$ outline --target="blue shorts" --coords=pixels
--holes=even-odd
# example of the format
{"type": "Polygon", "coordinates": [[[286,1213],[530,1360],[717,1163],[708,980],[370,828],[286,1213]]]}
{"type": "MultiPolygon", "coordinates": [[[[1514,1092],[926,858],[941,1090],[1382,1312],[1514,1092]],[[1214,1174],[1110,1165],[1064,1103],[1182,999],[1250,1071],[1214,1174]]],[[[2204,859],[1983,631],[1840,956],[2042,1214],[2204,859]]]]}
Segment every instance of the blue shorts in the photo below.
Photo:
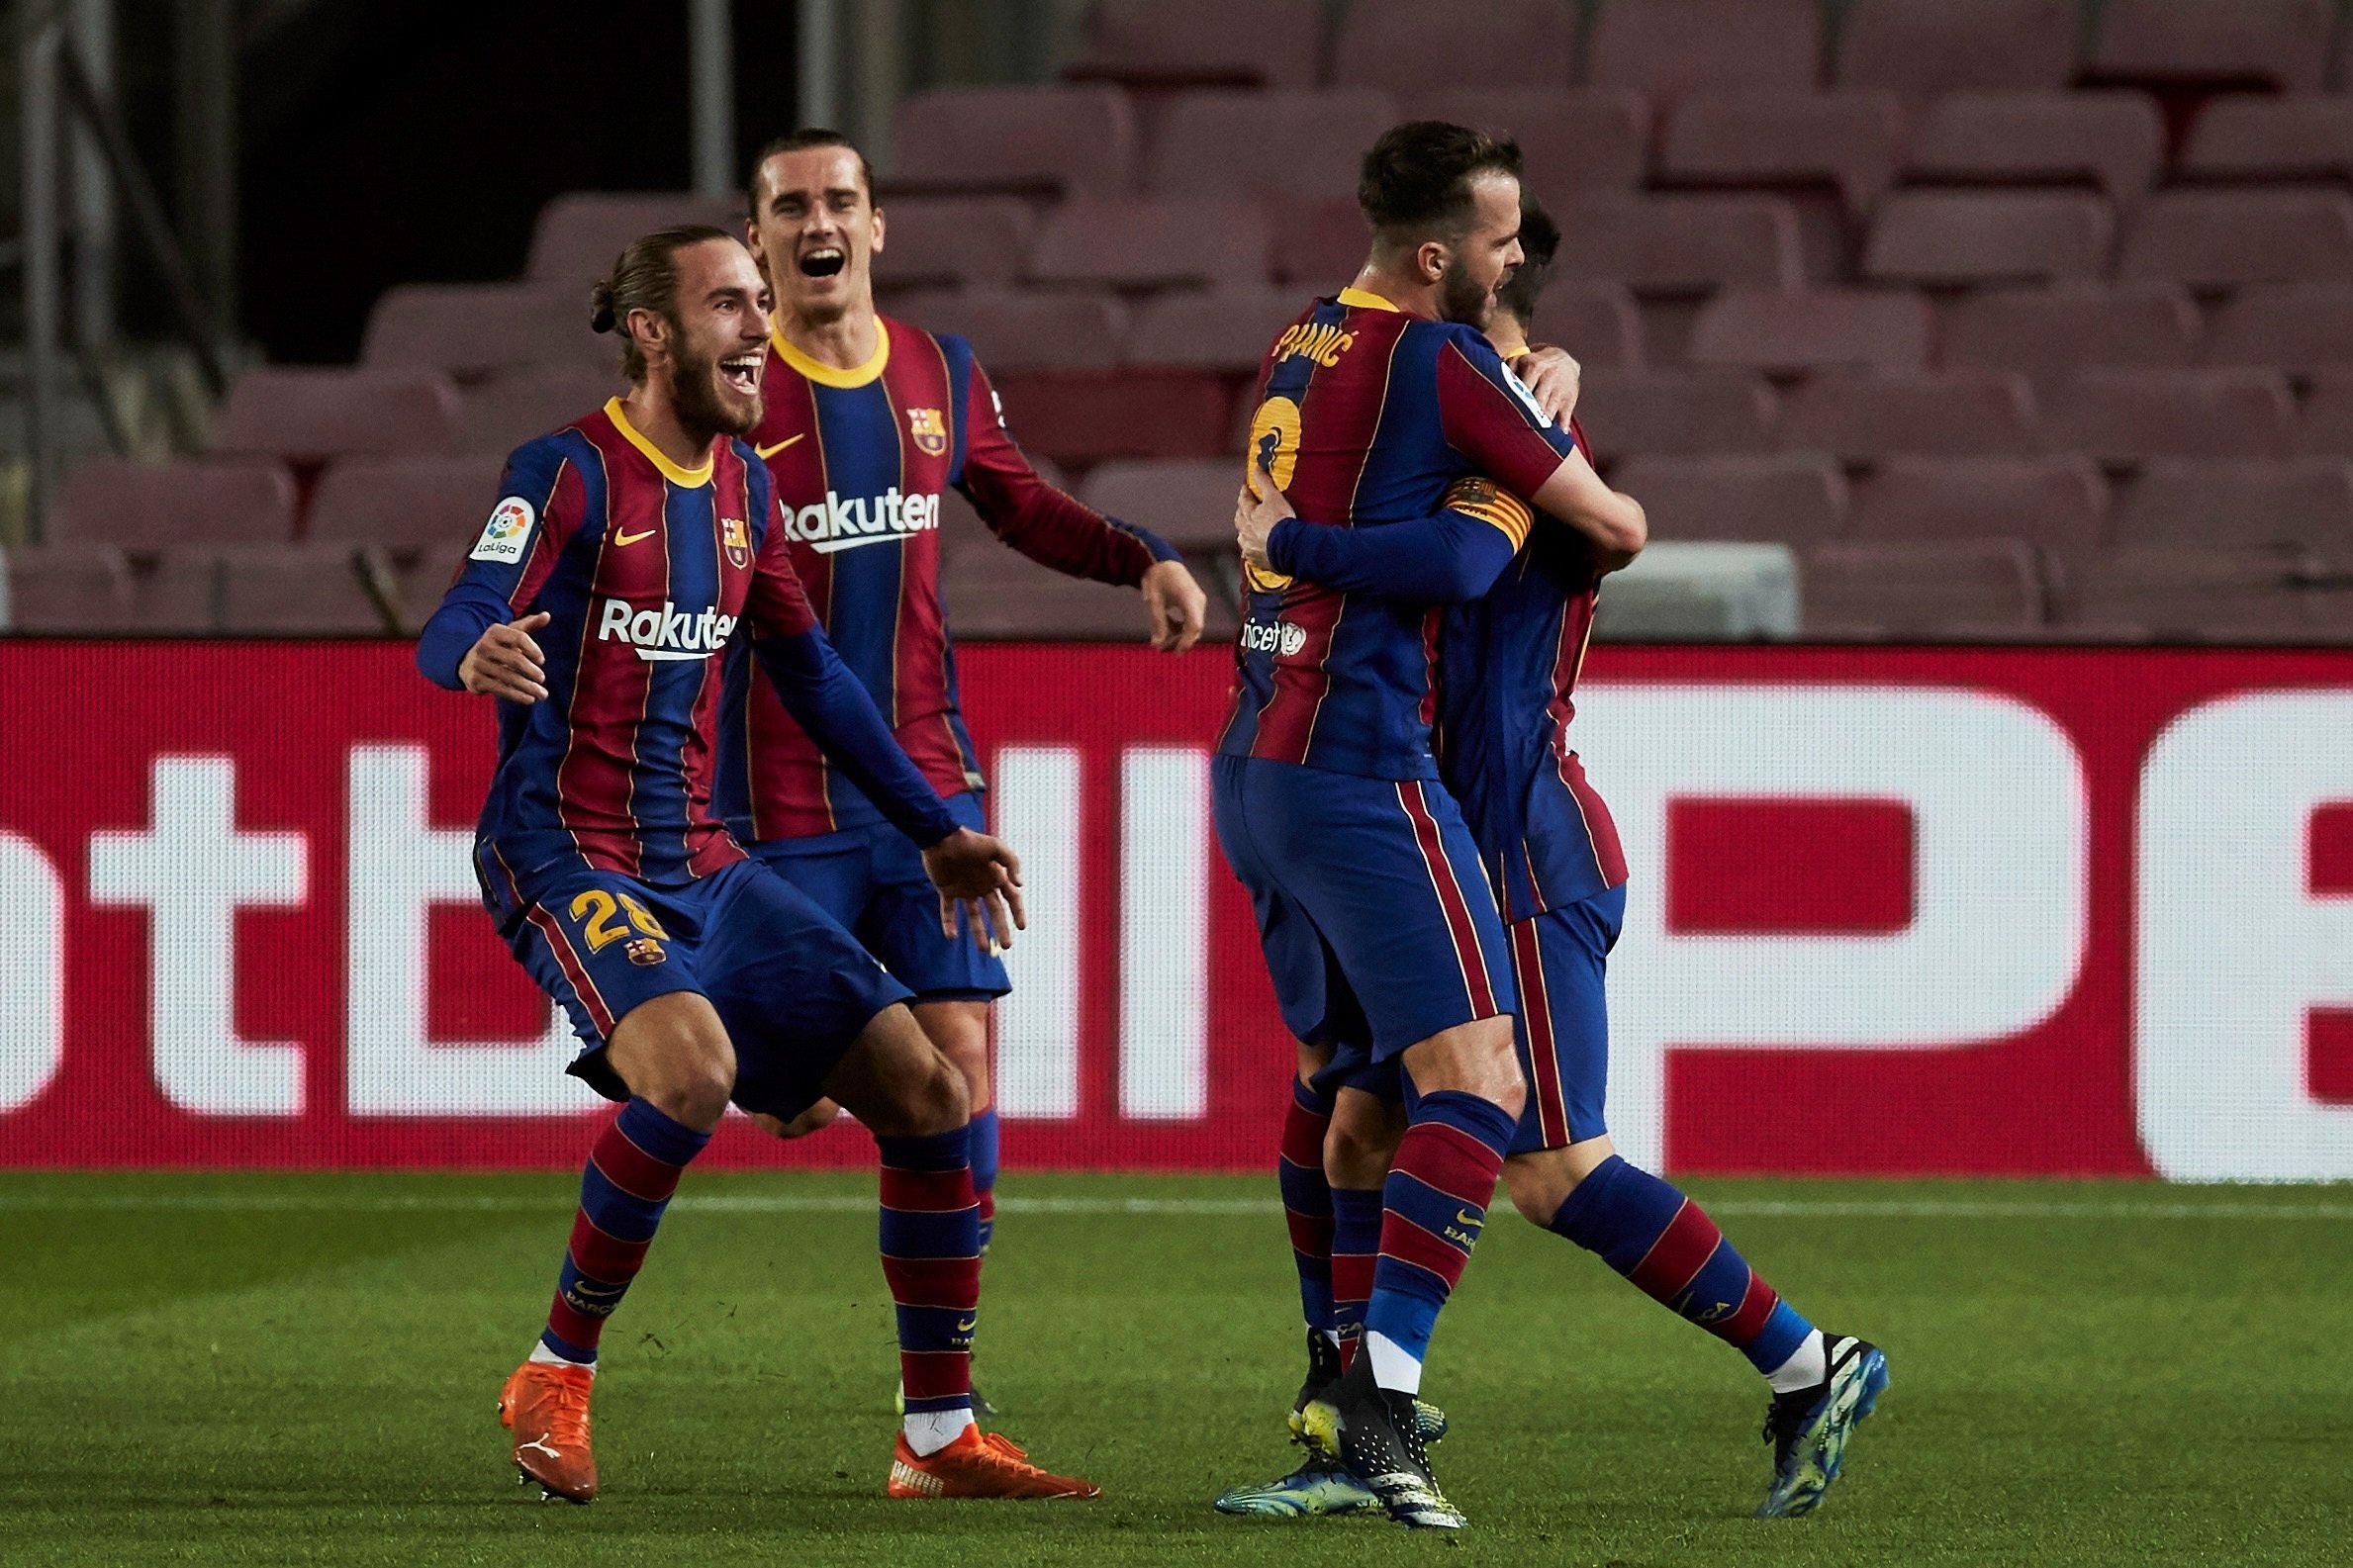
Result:
{"type": "MultiPolygon", "coordinates": [[[[991,955],[977,934],[968,931],[953,942],[942,934],[937,893],[924,871],[920,850],[896,828],[885,823],[810,837],[770,840],[749,844],[750,851],[848,931],[919,1001],[987,1000],[1008,993],[1011,984],[1002,960],[991,955]]],[[[985,818],[979,797],[970,791],[949,796],[946,803],[962,825],[985,832],[985,818]]]]}
{"type": "Polygon", "coordinates": [[[1251,896],[1268,964],[1286,1025],[1299,1040],[1333,1049],[1332,1078],[1396,1057],[1407,1048],[1450,1028],[1512,1011],[1507,938],[1474,844],[1452,797],[1436,783],[1371,779],[1261,759],[1219,756],[1213,770],[1214,824],[1228,861],[1251,896]]]}
{"type": "Polygon", "coordinates": [[[743,861],[681,887],[654,887],[624,875],[572,863],[520,880],[521,911],[506,930],[511,948],[536,980],[567,1012],[585,1048],[568,1069],[610,1099],[627,1099],[629,1092],[606,1060],[606,1047],[617,1022],[645,1000],[686,990],[707,997],[728,1033],[738,1062],[733,1101],[744,1109],[791,1119],[822,1095],[821,1084],[872,1018],[908,995],[846,931],[796,889],[755,861],[743,861]]]}
{"type": "Polygon", "coordinates": [[[1509,1153],[1532,1153],[1602,1136],[1609,1056],[1605,988],[1606,960],[1623,927],[1627,894],[1624,884],[1546,912],[1510,926],[1513,966],[1521,1002],[1517,1040],[1527,1083],[1527,1101],[1509,1153]]]}

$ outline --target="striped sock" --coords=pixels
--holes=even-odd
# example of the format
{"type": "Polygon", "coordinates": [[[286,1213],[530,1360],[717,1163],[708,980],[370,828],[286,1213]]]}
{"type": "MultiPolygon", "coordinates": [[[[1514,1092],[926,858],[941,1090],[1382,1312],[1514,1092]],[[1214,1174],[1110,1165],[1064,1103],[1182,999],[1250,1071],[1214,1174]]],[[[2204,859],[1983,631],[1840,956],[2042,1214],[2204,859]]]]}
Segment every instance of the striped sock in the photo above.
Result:
{"type": "Polygon", "coordinates": [[[1343,1369],[1352,1363],[1360,1346],[1367,1304],[1371,1293],[1383,1220],[1383,1195],[1380,1189],[1332,1188],[1333,1217],[1331,1280],[1334,1298],[1333,1324],[1339,1338],[1343,1369]]]}
{"type": "Polygon", "coordinates": [[[1439,1314],[1462,1272],[1482,1226],[1516,1122],[1499,1105],[1467,1092],[1447,1090],[1421,1096],[1409,1111],[1409,1124],[1384,1186],[1380,1247],[1365,1321],[1366,1350],[1373,1358],[1374,1376],[1382,1387],[1410,1393],[1418,1390],[1420,1368],[1439,1314]]]}
{"type": "Polygon", "coordinates": [[[581,1199],[541,1343],[542,1349],[567,1362],[595,1365],[602,1330],[638,1272],[667,1204],[685,1168],[706,1145],[709,1136],[676,1122],[642,1099],[632,1099],[620,1109],[595,1140],[583,1174],[581,1199]]]}
{"type": "Polygon", "coordinates": [[[1650,1297],[1739,1348],[1761,1373],[1769,1374],[1787,1362],[1813,1332],[1813,1327],[1759,1277],[1697,1204],[1668,1183],[1612,1154],[1577,1184],[1551,1221],[1549,1229],[1594,1253],[1650,1297]]]}
{"type": "Polygon", "coordinates": [[[1305,1323],[1309,1329],[1330,1333],[1334,1330],[1334,1195],[1324,1175],[1323,1143],[1334,1109],[1332,1098],[1318,1095],[1309,1085],[1294,1078],[1292,1101],[1283,1120],[1278,1166],[1278,1182],[1292,1247],[1305,1323]]]}
{"type": "Polygon", "coordinates": [[[921,1137],[877,1138],[881,1158],[881,1248],[884,1271],[895,1304],[906,1414],[911,1416],[970,1409],[970,1363],[979,1293],[979,1206],[972,1182],[969,1129],[921,1137]]]}
{"type": "Polygon", "coordinates": [[[993,1192],[999,1169],[999,1128],[997,1111],[992,1106],[973,1114],[970,1125],[973,1181],[980,1208],[980,1252],[986,1255],[992,1240],[995,1208],[993,1192]]]}

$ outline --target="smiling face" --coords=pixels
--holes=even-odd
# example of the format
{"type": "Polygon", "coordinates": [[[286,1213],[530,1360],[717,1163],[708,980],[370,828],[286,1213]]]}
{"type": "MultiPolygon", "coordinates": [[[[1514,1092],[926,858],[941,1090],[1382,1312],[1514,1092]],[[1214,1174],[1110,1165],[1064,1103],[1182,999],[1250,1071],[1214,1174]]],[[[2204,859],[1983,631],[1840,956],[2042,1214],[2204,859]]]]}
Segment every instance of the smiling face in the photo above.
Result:
{"type": "Polygon", "coordinates": [[[755,175],[751,249],[772,284],[778,309],[793,318],[818,324],[830,323],[855,309],[872,310],[871,260],[884,247],[883,212],[875,206],[855,148],[821,144],[769,155],[755,175]]]}
{"type": "Polygon", "coordinates": [[[651,368],[668,376],[674,406],[681,421],[697,433],[742,435],[756,426],[763,413],[759,382],[768,350],[770,293],[745,248],[731,239],[711,239],[679,251],[675,319],[664,323],[647,311],[632,312],[631,331],[639,333],[651,368]]]}

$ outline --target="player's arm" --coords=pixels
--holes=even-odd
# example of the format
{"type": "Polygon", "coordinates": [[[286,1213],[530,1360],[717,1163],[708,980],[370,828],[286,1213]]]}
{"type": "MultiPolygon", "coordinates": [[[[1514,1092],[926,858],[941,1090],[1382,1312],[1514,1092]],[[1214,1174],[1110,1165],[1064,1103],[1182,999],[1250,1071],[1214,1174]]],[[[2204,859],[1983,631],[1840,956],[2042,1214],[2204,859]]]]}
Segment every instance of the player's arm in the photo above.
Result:
{"type": "Polygon", "coordinates": [[[1298,518],[1266,470],[1254,461],[1252,485],[1238,503],[1236,522],[1244,559],[1253,566],[1338,590],[1424,602],[1458,602],[1482,596],[1503,571],[1526,538],[1532,517],[1526,506],[1482,480],[1462,480],[1449,493],[1447,509],[1429,516],[1370,527],[1345,528],[1321,525],[1298,518]]]}
{"type": "Polygon", "coordinates": [[[511,456],[496,506],[458,577],[420,634],[415,660],[424,676],[446,689],[493,695],[527,704],[545,697],[544,655],[532,635],[551,618],[527,609],[552,572],[564,544],[580,524],[584,500],[580,484],[560,454],[534,441],[511,456]]]}
{"type": "Polygon", "coordinates": [[[1480,473],[1585,535],[1612,569],[1630,561],[1647,542],[1647,516],[1638,502],[1603,485],[1568,430],[1541,411],[1483,340],[1464,333],[1441,348],[1438,365],[1438,401],[1447,440],[1480,473]]]}

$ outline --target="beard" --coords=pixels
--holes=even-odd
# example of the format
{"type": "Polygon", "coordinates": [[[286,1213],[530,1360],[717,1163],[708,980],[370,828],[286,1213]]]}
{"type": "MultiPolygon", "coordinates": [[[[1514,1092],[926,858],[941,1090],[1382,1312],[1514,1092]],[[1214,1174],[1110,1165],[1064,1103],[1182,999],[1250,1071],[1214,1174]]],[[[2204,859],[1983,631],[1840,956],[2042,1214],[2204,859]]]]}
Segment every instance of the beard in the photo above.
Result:
{"type": "Polygon", "coordinates": [[[1475,281],[1459,258],[1450,260],[1439,282],[1441,318],[1449,322],[1485,328],[1492,303],[1492,289],[1475,281]]]}
{"type": "Polygon", "coordinates": [[[674,365],[674,395],[678,416],[688,426],[733,436],[748,434],[759,422],[764,409],[757,392],[747,398],[734,392],[722,379],[717,353],[701,354],[683,345],[674,365]]]}

